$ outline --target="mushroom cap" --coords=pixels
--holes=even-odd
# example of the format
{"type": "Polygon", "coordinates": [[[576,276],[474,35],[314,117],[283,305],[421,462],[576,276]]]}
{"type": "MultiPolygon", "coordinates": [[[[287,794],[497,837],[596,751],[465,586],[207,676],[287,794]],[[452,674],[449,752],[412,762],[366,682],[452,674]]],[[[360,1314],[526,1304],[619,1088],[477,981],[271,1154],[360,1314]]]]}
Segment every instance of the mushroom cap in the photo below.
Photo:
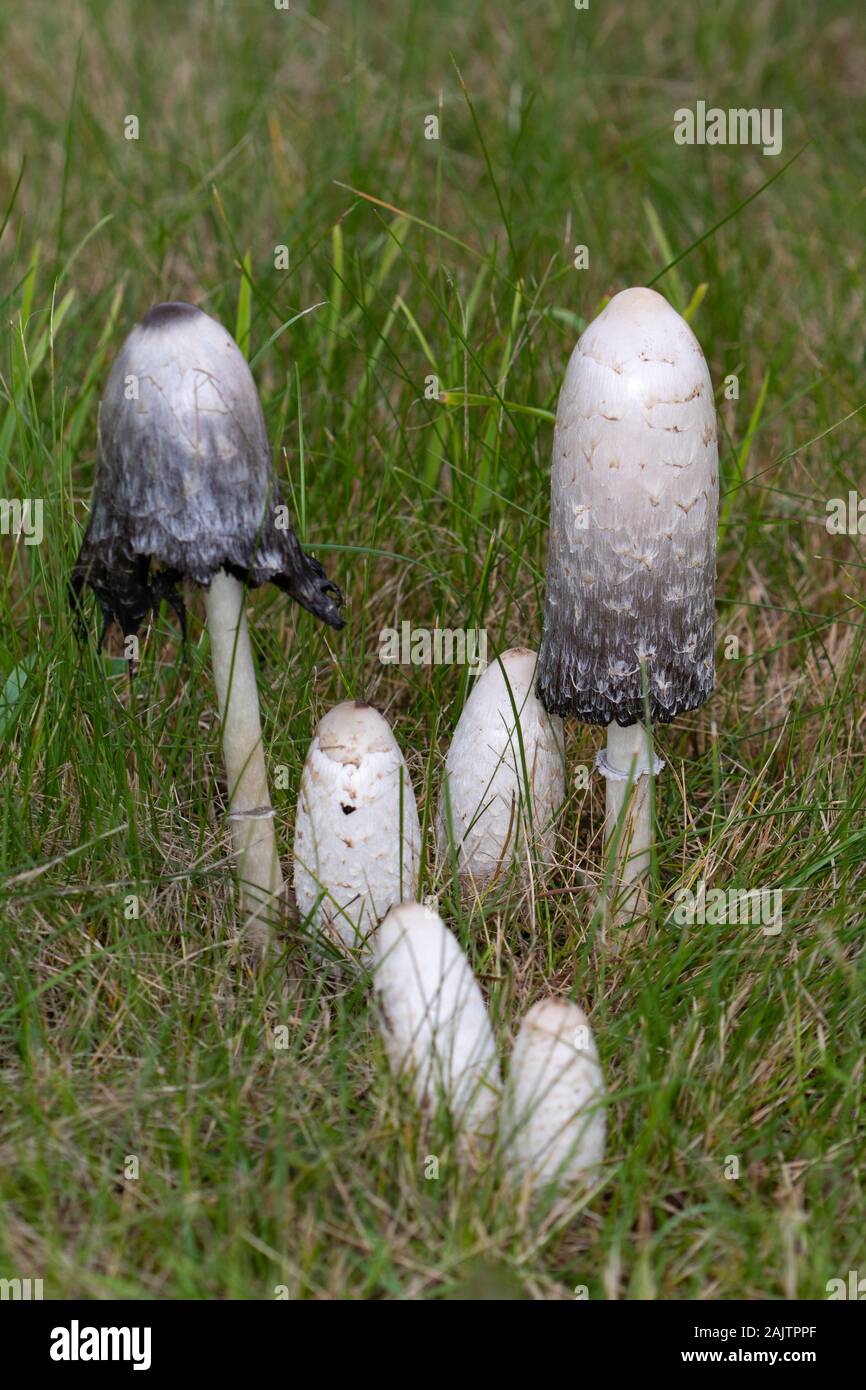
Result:
{"type": "Polygon", "coordinates": [[[714,684],[714,612],[718,502],[717,426],[712,386],[703,352],[691,328],[660,294],[642,287],[618,293],[583,333],[571,357],[560,394],[554,435],[547,589],[537,691],[547,710],[595,724],[630,724],[644,719],[643,667],[647,678],[650,720],[665,723],[705,702],[714,684]]]}
{"type": "Polygon", "coordinates": [[[134,632],[162,596],[176,600],[175,585],[184,575],[205,587],[221,567],[255,587],[270,580],[331,626],[342,627],[338,606],[343,599],[316,560],[304,554],[292,528],[273,466],[260,399],[248,364],[228,330],[190,303],[166,303],[155,306],[128,336],[111,370],[99,412],[99,462],[88,527],[71,579],[75,598],[85,582],[95,590],[107,622],[117,618],[125,633],[134,632]]]}
{"type": "Polygon", "coordinates": [[[493,1134],[495,1108],[501,1092],[501,1080],[493,1033],[483,996],[460,945],[435,912],[419,904],[406,902],[390,910],[374,935],[374,987],[377,997],[382,1032],[393,1075],[410,1080],[419,1108],[430,1114],[443,1104],[464,1136],[493,1134]]]}
{"type": "Polygon", "coordinates": [[[361,945],[388,909],[416,891],[420,856],[420,827],[417,808],[404,758],[386,719],[368,704],[352,701],[339,704],[324,716],[311,743],[304,766],[296,816],[294,846],[294,886],[299,912],[332,941],[350,947],[361,945]]]}
{"type": "Polygon", "coordinates": [[[605,1087],[594,1038],[583,1010],[565,999],[549,998],[531,1007],[523,1019],[512,1053],[500,1121],[500,1137],[507,1168],[517,1182],[527,1181],[530,1189],[538,1193],[554,1181],[560,1188],[591,1174],[603,1160],[606,1127],[604,1101],[605,1087]]]}
{"type": "MultiPolygon", "coordinates": [[[[444,767],[460,875],[482,887],[506,867],[517,852],[524,859],[532,842],[548,860],[553,852],[554,816],[565,797],[563,728],[558,715],[548,715],[533,691],[537,654],[527,648],[512,648],[489,665],[477,681],[458,720],[444,767]]],[[[449,841],[445,786],[440,796],[437,829],[440,858],[446,859],[449,841]]]]}

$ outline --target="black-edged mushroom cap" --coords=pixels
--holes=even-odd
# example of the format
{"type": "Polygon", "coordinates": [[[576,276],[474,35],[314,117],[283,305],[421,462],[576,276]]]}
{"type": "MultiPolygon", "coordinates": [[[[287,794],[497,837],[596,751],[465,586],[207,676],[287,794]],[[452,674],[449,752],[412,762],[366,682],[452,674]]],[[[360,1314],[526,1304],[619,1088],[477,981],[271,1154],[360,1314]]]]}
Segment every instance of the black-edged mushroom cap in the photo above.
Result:
{"type": "Polygon", "coordinates": [[[183,602],[176,585],[184,576],[206,587],[221,568],[254,587],[272,581],[308,610],[337,629],[344,624],[339,612],[342,596],[317,560],[303,552],[295,535],[274,469],[258,392],[246,360],[227,329],[190,303],[169,302],[155,306],[128,336],[112,368],[99,412],[99,460],[89,522],[69,583],[76,610],[84,583],[95,591],[107,625],[116,619],[125,635],[134,633],[162,597],[170,600],[183,623],[183,602]]]}
{"type": "Polygon", "coordinates": [[[714,684],[714,614],[718,495],[717,427],[712,387],[703,351],[690,327],[659,293],[636,287],[616,295],[585,331],[571,357],[559,399],[553,449],[550,534],[544,627],[537,682],[537,694],[548,711],[598,725],[638,723],[646,717],[642,672],[645,666],[650,720],[665,723],[705,702],[714,684]]]}

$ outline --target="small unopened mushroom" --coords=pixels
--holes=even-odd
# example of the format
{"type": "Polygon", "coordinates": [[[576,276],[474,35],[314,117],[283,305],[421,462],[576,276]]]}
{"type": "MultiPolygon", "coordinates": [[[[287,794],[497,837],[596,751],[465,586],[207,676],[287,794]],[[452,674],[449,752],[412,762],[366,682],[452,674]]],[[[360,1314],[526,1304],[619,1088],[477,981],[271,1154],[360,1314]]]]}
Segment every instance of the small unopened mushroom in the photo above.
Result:
{"type": "Polygon", "coordinates": [[[440,859],[446,860],[453,836],[461,878],[483,888],[518,856],[525,867],[531,845],[547,863],[554,853],[554,816],[565,796],[563,727],[558,715],[548,715],[533,690],[537,657],[534,651],[514,647],[488,666],[477,682],[461,714],[447,756],[437,821],[440,859]]]}
{"type": "Polygon", "coordinates": [[[338,945],[363,948],[371,931],[389,908],[416,894],[420,855],[420,827],[416,803],[404,758],[386,719],[371,706],[360,701],[340,703],[323,717],[310,746],[303,771],[296,819],[294,849],[294,888],[300,913],[338,945]]]}
{"type": "Polygon", "coordinates": [[[71,598],[79,618],[81,591],[86,583],[96,594],[104,619],[102,638],[113,620],[129,638],[164,597],[173,605],[185,633],[184,604],[178,586],[185,577],[204,587],[215,681],[222,722],[232,832],[248,935],[262,948],[277,917],[282,884],[262,744],[256,681],[244,608],[244,587],[273,582],[330,626],[341,628],[340,593],[316,560],[304,554],[293,531],[274,470],[260,400],[247,362],[226,328],[186,302],[157,304],[128,336],[112,368],[99,412],[99,462],[88,527],[70,579],[71,598]]]}
{"type": "Polygon", "coordinates": [[[570,360],[560,396],[554,437],[546,604],[536,692],[548,711],[608,727],[608,744],[596,761],[607,782],[606,839],[619,838],[620,916],[631,916],[642,905],[651,838],[647,774],[661,771],[645,722],[666,723],[705,702],[714,685],[714,610],[718,500],[717,426],[711,381],[703,352],[691,328],[660,294],[642,287],[618,293],[584,332],[570,360]]]}
{"type": "Polygon", "coordinates": [[[501,1080],[493,1033],[482,994],[460,945],[435,912],[419,904],[406,902],[390,910],[374,936],[374,981],[382,1033],[393,1074],[410,1084],[420,1109],[427,1114],[447,1113],[461,1139],[470,1143],[479,1138],[492,1136],[495,1127],[494,1112],[501,1094],[501,1080]]]}
{"type": "Polygon", "coordinates": [[[540,1193],[552,1184],[561,1190],[579,1180],[592,1181],[603,1159],[606,1127],[604,1102],[605,1088],[596,1046],[586,1015],[577,1005],[561,998],[549,998],[531,1007],[522,1022],[512,1053],[500,1119],[500,1141],[507,1171],[516,1182],[525,1183],[533,1193],[540,1193]]]}

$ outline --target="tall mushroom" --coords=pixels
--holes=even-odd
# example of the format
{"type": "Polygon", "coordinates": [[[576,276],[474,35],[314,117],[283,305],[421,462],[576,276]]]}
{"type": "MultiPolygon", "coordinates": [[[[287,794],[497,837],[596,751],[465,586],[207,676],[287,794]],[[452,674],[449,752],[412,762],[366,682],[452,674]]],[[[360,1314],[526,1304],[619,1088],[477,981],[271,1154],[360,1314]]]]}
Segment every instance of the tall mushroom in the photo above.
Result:
{"type": "Polygon", "coordinates": [[[262,744],[256,680],[244,607],[244,589],[272,581],[308,610],[335,628],[342,627],[340,590],[328,580],[318,561],[304,554],[293,531],[273,467],[261,404],[250,369],[235,341],[223,326],[191,304],[170,302],[156,305],[128,336],[112,368],[99,412],[99,459],[88,527],[70,579],[71,599],[80,618],[81,590],[86,583],[95,593],[104,618],[102,638],[114,620],[128,638],[165,597],[175,608],[185,635],[185,614],[179,584],[185,577],[204,587],[215,682],[222,724],[232,832],[248,934],[261,948],[278,916],[282,884],[262,744]]]}
{"type": "Polygon", "coordinates": [[[718,499],[717,425],[711,381],[701,346],[688,324],[661,295],[647,288],[631,288],[616,295],[585,331],[571,357],[560,396],[554,437],[546,604],[536,692],[548,711],[608,727],[607,748],[596,757],[606,781],[606,842],[614,841],[620,885],[619,917],[633,916],[645,900],[644,883],[652,840],[647,776],[664,766],[653,754],[649,723],[665,723],[705,702],[714,684],[714,608],[718,499]]]}

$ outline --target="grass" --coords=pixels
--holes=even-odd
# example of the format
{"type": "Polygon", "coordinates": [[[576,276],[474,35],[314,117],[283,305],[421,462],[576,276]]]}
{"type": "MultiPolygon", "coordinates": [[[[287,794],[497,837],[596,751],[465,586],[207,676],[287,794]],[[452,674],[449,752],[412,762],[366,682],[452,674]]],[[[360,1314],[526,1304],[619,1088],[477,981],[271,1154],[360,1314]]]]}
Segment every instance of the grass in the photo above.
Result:
{"type": "MultiPolygon", "coordinates": [[[[825,531],[825,504],[859,485],[866,411],[862,234],[864,131],[856,105],[865,46],[848,6],[741,0],[687,7],[494,3],[292,5],[96,1],[2,15],[0,497],[45,499],[41,546],[0,538],[0,969],[0,1276],[43,1277],[47,1297],[274,1298],[435,1298],[452,1295],[619,1298],[824,1297],[827,1280],[864,1266],[864,713],[863,542],[825,531]],[[506,1189],[498,1165],[461,1170],[446,1135],[428,1135],[389,1079],[365,984],[311,969],[302,932],[288,930],[271,971],[257,979],[238,952],[219,742],[199,595],[187,664],[168,614],[149,629],[133,686],[122,659],[77,646],[64,597],[94,478],[97,403],[110,363],[133,322],[159,298],[193,298],[246,339],[300,533],[348,593],[348,627],[335,636],[267,588],[249,598],[278,831],[287,868],[299,771],[317,718],[340,698],[368,698],[392,719],[428,827],[447,745],[470,684],[466,668],[382,666],[377,635],[384,626],[486,627],[491,652],[540,640],[552,424],[559,383],[579,330],[616,289],[650,281],[692,318],[718,389],[723,494],[718,577],[718,682],[710,703],[656,735],[668,768],[656,784],[659,834],[653,911],[616,953],[602,945],[584,880],[599,871],[603,789],[574,781],[561,822],[556,873],[532,892],[466,906],[428,848],[423,891],[436,892],[482,983],[503,1049],[529,1004],[557,990],[588,1008],[610,1087],[608,1159],[600,1190],[534,1216],[506,1189]],[[752,148],[675,146],[672,113],[697,101],[783,109],[785,151],[775,160],[752,148]],[[785,925],[776,938],[736,926],[678,928],[669,919],[678,888],[781,887],[785,925]],[[424,1179],[428,1153],[440,1157],[440,1179],[424,1179]],[[424,139],[427,116],[441,117],[440,139],[424,139]],[[588,246],[588,269],[573,268],[575,245],[588,246]]],[[[601,731],[570,727],[570,766],[589,766],[601,731]]]]}

